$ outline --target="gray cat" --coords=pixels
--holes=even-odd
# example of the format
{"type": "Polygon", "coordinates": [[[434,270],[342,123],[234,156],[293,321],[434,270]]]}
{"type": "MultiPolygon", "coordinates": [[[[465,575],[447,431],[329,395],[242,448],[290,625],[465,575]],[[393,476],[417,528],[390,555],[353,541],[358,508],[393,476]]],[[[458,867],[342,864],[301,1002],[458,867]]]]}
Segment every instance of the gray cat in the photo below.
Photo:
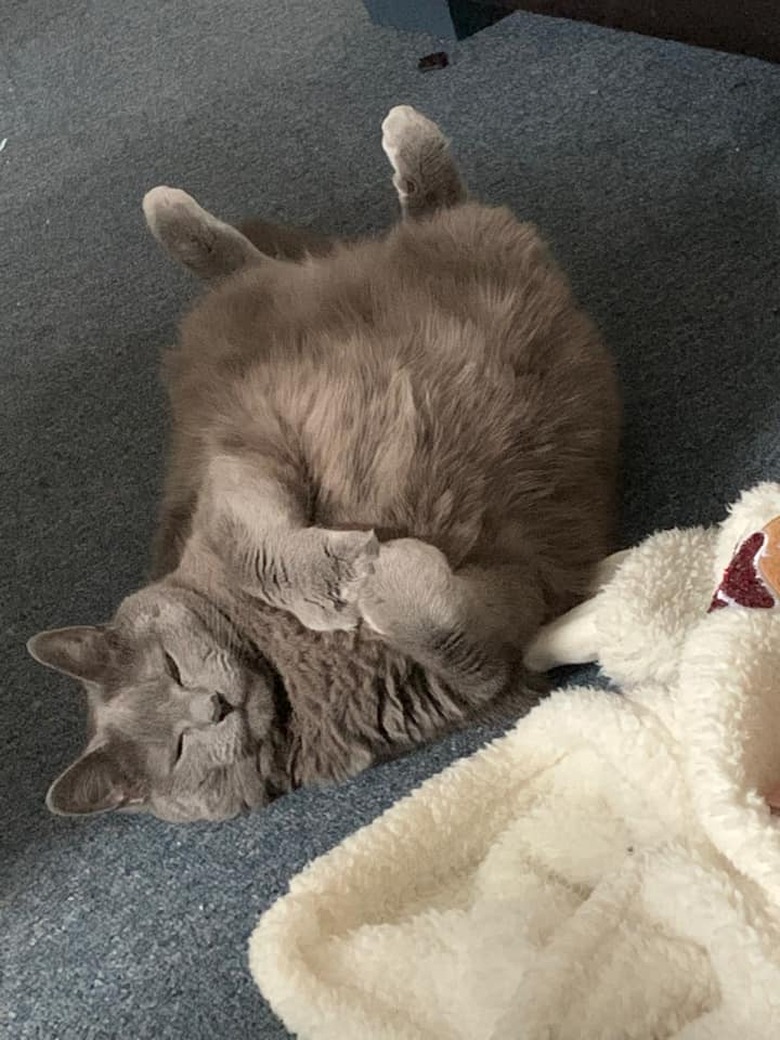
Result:
{"type": "Polygon", "coordinates": [[[405,106],[391,110],[382,129],[405,219],[384,236],[355,243],[327,242],[257,222],[237,229],[216,220],[181,191],[157,187],[143,201],[149,227],[167,251],[211,285],[182,324],[178,344],[165,361],[174,425],[153,583],[126,599],[108,625],[43,632],[29,642],[35,659],[82,682],[89,697],[88,748],[50,787],[46,803],[53,812],[75,814],[135,807],[175,821],[225,818],[304,783],[338,780],[468,720],[527,706],[530,688],[521,666],[522,648],[543,621],[571,606],[586,590],[591,569],[610,549],[619,422],[617,383],[608,353],[533,228],[505,211],[468,201],[443,135],[431,121],[405,106]]]}

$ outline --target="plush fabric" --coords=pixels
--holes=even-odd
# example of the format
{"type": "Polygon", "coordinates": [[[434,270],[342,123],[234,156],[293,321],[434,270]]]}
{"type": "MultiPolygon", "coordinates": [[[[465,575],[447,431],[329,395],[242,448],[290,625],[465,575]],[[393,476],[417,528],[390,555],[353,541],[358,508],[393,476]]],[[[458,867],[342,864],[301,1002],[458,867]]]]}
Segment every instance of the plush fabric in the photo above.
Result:
{"type": "Polygon", "coordinates": [[[776,571],[780,485],[764,484],[742,498],[719,528],[665,531],[623,556],[600,594],[540,635],[529,656],[552,664],[601,659],[625,695],[585,688],[560,690],[494,744],[445,771],[293,879],[289,893],[263,916],[251,940],[251,966],[258,985],[287,1025],[305,1040],[421,1040],[427,1038],[482,1040],[601,1040],[605,1038],[766,1038],[780,1031],[780,827],[763,797],[780,784],[780,615],[776,571]],[[752,555],[744,568],[767,595],[759,606],[734,596],[722,609],[709,609],[715,589],[729,589],[731,566],[745,545],[752,555]]]}

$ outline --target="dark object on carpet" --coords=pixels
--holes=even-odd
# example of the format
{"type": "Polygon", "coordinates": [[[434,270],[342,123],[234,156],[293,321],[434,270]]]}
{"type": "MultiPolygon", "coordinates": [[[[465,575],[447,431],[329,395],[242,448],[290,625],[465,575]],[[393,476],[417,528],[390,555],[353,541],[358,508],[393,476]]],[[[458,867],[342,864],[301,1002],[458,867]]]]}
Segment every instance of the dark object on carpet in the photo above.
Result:
{"type": "Polygon", "coordinates": [[[444,52],[440,51],[421,57],[418,62],[418,69],[423,72],[446,68],[449,63],[448,55],[444,52]]]}
{"type": "Polygon", "coordinates": [[[206,0],[112,0],[63,6],[47,0],[9,0],[0,13],[0,141],[3,309],[0,351],[0,542],[6,550],[0,623],[3,657],[0,745],[3,925],[0,1013],[8,1040],[199,1040],[285,1037],[248,978],[245,943],[260,912],[284,890],[292,874],[453,758],[479,746],[492,731],[467,731],[332,789],[299,792],[263,812],[217,826],[176,827],[133,815],[69,822],[51,817],[42,805],[47,783],[80,749],[83,713],[71,683],[47,675],[25,654],[26,637],[65,620],[101,621],[145,574],[159,486],[165,415],[158,379],[160,354],[193,287],[162,257],[144,227],[139,201],[154,183],[179,184],[226,218],[247,213],[352,234],[384,226],[396,210],[378,128],[390,105],[407,102],[432,115],[452,138],[466,180],[482,198],[508,204],[540,226],[619,359],[627,403],[622,538],[627,544],[659,527],[712,521],[743,486],[780,477],[780,288],[780,68],[756,61],[550,19],[514,15],[461,44],[457,63],[435,76],[421,76],[415,66],[431,40],[377,29],[357,0],[282,5],[264,0],[225,6],[206,0]]]}

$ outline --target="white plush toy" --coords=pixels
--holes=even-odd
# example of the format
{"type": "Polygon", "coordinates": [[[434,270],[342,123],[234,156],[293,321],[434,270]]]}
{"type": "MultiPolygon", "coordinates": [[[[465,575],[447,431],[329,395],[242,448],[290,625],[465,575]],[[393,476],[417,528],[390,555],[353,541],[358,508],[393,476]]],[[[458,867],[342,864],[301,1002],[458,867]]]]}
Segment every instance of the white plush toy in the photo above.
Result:
{"type": "MultiPolygon", "coordinates": [[[[652,536],[635,549],[622,552],[606,560],[596,583],[602,587],[597,595],[541,631],[525,658],[532,670],[545,671],[560,665],[596,662],[621,692],[635,701],[647,701],[662,713],[665,701],[673,713],[692,707],[691,725],[702,731],[712,724],[730,729],[743,724],[745,713],[764,712],[760,704],[752,704],[743,685],[761,665],[761,655],[750,650],[780,635],[774,612],[780,604],[780,485],[766,482],[743,494],[720,526],[670,530],[652,536]],[[700,676],[698,685],[713,672],[711,689],[703,691],[711,707],[699,706],[690,692],[679,685],[692,670],[700,676]],[[727,608],[737,610],[711,621],[709,616],[727,608]],[[724,694],[736,689],[737,704],[724,694]],[[701,725],[696,726],[697,711],[701,710],[701,725]]],[[[772,807],[780,807],[780,673],[772,696],[778,707],[759,724],[765,735],[763,755],[751,740],[749,760],[743,762],[744,773],[731,776],[749,793],[760,791],[772,807]]]]}
{"type": "Polygon", "coordinates": [[[288,1027],[306,1040],[625,1040],[765,1040],[780,1036],[780,824],[769,808],[780,803],[780,484],[764,484],[743,495],[720,527],[667,531],[606,562],[598,595],[543,631],[528,653],[535,667],[597,660],[621,693],[575,688],[557,691],[505,736],[432,780],[294,878],[289,893],[263,916],[251,941],[251,966],[259,986],[288,1027]]]}

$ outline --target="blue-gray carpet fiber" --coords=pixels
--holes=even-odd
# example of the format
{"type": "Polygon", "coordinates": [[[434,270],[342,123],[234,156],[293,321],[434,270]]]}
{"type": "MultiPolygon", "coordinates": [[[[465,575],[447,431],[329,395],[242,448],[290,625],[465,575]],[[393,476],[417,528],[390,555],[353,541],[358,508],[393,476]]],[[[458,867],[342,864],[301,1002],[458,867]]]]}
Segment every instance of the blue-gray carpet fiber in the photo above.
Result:
{"type": "Polygon", "coordinates": [[[659,527],[713,520],[742,487],[780,474],[780,66],[561,21],[517,14],[459,45],[447,70],[420,75],[416,61],[437,43],[372,26],[359,0],[235,0],[4,0],[0,14],[0,542],[2,546],[0,759],[2,882],[0,1033],[11,1040],[239,1040],[287,1036],[247,975],[246,941],[254,922],[298,870],[449,761],[478,747],[491,734],[477,728],[331,789],[286,796],[264,812],[220,825],[173,826],[140,816],[108,815],[81,822],[55,819],[42,806],[47,784],[81,748],[84,708],[78,687],[33,665],[23,646],[40,627],[104,620],[144,575],[160,480],[166,417],[157,362],[194,287],[160,252],[143,226],[139,200],[157,182],[181,186],[224,218],[256,214],[350,234],[385,227],[396,210],[378,127],[388,107],[406,101],[429,113],[451,135],[463,171],[475,195],[509,206],[541,227],[618,357],[627,403],[622,534],[625,544],[659,527]]]}

